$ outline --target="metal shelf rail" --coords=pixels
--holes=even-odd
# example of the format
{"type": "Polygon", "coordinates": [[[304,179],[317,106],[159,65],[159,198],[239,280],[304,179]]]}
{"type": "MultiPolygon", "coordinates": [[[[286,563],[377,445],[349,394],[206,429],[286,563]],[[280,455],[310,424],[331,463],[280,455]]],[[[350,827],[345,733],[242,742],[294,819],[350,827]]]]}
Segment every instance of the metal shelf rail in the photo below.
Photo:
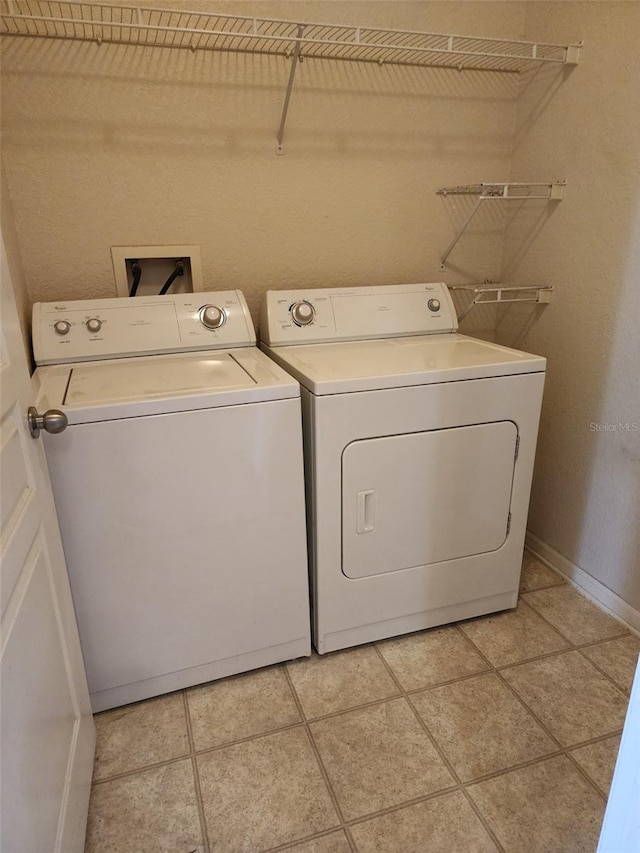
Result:
{"type": "Polygon", "coordinates": [[[446,262],[450,254],[468,227],[484,201],[507,200],[517,200],[521,201],[536,200],[559,201],[563,199],[566,186],[566,180],[544,183],[505,182],[483,183],[442,188],[436,191],[437,195],[445,196],[454,195],[470,195],[477,196],[477,202],[462,226],[441,257],[440,270],[444,270],[446,262]]]}
{"type": "Polygon", "coordinates": [[[472,294],[472,298],[470,302],[458,317],[460,323],[476,305],[519,302],[533,302],[541,304],[550,303],[553,286],[512,286],[496,283],[477,285],[448,285],[449,290],[458,291],[465,291],[472,294]]]}
{"type": "Polygon", "coordinates": [[[390,29],[305,22],[109,3],[79,2],[75,0],[0,0],[0,35],[29,36],[141,45],[157,47],[256,53],[287,56],[292,62],[278,136],[278,147],[281,151],[287,112],[298,60],[303,57],[384,64],[450,68],[517,73],[545,63],[561,65],[577,65],[582,43],[563,45],[548,43],[390,29]]]}

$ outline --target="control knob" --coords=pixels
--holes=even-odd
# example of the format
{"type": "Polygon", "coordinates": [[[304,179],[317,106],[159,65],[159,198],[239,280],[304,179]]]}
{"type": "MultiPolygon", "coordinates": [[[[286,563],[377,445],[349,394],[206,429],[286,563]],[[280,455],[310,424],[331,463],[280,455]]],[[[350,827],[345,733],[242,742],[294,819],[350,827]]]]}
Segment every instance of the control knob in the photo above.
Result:
{"type": "Polygon", "coordinates": [[[294,302],[290,309],[290,310],[294,323],[299,326],[305,326],[310,324],[313,322],[315,311],[312,304],[305,300],[294,302]]]}
{"type": "Polygon", "coordinates": [[[227,320],[226,312],[222,309],[213,305],[205,305],[200,310],[199,315],[202,325],[211,330],[215,330],[221,328],[227,320]]]}
{"type": "Polygon", "coordinates": [[[97,318],[92,318],[86,321],[86,326],[87,330],[91,333],[95,333],[99,332],[102,326],[102,321],[97,318]]]}
{"type": "Polygon", "coordinates": [[[434,298],[428,299],[427,305],[428,309],[433,312],[436,312],[440,310],[441,304],[439,300],[434,298]]]}
{"type": "Polygon", "coordinates": [[[67,335],[70,330],[71,326],[71,322],[64,320],[60,320],[54,323],[54,329],[57,334],[62,336],[67,335]]]}

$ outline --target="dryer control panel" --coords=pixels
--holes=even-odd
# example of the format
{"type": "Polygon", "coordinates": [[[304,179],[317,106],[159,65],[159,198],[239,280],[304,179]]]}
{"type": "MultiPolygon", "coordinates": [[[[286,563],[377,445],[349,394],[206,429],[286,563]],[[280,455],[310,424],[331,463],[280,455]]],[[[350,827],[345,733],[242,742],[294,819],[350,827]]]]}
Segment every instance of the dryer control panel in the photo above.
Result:
{"type": "Polygon", "coordinates": [[[143,355],[251,346],[256,342],[255,331],[243,293],[236,290],[128,298],[101,299],[45,303],[37,303],[33,306],[32,331],[35,362],[40,365],[75,362],[143,355]]]}
{"type": "Polygon", "coordinates": [[[260,327],[261,341],[272,346],[292,344],[331,342],[452,332],[457,329],[456,312],[447,287],[444,283],[423,283],[417,284],[319,289],[307,290],[268,291],[263,299],[260,327]]]}

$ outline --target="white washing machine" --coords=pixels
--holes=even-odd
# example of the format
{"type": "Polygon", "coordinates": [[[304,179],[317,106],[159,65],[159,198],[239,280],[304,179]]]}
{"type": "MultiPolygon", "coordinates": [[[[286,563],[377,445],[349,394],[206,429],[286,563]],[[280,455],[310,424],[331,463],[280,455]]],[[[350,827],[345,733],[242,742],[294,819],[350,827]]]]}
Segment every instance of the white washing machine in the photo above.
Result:
{"type": "Polygon", "coordinates": [[[268,292],[264,300],[261,329],[264,350],[302,384],[314,640],[321,653],[516,606],[546,359],[457,334],[456,312],[445,284],[431,284],[268,292]]]}
{"type": "Polygon", "coordinates": [[[45,435],[47,457],[62,534],[93,707],[97,711],[265,665],[311,654],[299,385],[255,346],[255,333],[242,293],[225,292],[36,304],[33,315],[34,352],[41,386],[37,410],[59,409],[63,416],[50,413],[34,423],[52,431],[69,422],[61,434],[45,435]]]}

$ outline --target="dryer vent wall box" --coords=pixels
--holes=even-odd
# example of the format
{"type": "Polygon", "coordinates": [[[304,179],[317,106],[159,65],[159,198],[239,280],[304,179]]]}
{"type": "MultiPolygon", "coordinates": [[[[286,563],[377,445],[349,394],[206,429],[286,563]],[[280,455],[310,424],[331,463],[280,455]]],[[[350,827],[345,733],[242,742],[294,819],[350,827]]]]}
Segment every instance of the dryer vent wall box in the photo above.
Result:
{"type": "Polygon", "coordinates": [[[516,606],[546,359],[458,334],[455,309],[443,282],[395,286],[268,292],[262,305],[262,348],[301,383],[310,533],[310,557],[314,602],[314,642],[321,653],[516,606]]]}
{"type": "Polygon", "coordinates": [[[228,291],[203,294],[39,304],[34,307],[34,341],[40,386],[38,409],[59,408],[69,424],[60,434],[43,435],[64,546],[93,708],[98,711],[310,653],[310,626],[299,384],[255,346],[255,333],[242,292],[228,291]]]}

